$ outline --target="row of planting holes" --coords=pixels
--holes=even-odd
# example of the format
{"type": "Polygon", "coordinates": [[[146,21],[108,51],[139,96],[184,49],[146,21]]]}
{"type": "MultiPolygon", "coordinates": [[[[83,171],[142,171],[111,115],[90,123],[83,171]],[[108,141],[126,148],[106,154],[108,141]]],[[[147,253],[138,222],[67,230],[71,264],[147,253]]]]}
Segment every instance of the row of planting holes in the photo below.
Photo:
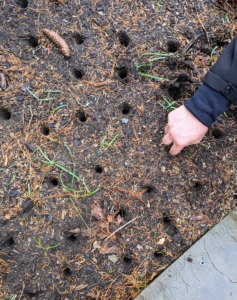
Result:
{"type": "MultiPolygon", "coordinates": [[[[3,120],[10,120],[11,118],[11,113],[7,108],[1,107],[0,107],[0,121],[3,120]]],[[[213,137],[217,139],[219,139],[223,137],[224,135],[222,130],[217,129],[213,129],[212,132],[213,137]]],[[[86,122],[87,118],[87,117],[84,111],[80,109],[76,115],[81,122],[86,122]]],[[[127,103],[124,103],[121,110],[122,114],[125,115],[129,114],[131,110],[131,106],[127,103]]],[[[42,129],[42,134],[46,136],[49,135],[50,131],[49,126],[43,126],[42,129]]]]}

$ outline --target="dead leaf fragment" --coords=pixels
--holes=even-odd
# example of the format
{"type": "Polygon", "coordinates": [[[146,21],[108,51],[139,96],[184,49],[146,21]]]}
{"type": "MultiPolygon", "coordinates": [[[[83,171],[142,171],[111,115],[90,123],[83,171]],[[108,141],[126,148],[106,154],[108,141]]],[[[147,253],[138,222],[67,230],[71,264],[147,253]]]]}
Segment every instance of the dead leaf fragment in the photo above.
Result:
{"type": "Polygon", "coordinates": [[[110,256],[109,254],[108,259],[114,263],[116,263],[119,259],[119,257],[117,255],[113,254],[111,255],[110,256]]]}
{"type": "Polygon", "coordinates": [[[113,216],[112,215],[108,215],[107,220],[110,224],[113,220],[113,216]]]}
{"type": "Polygon", "coordinates": [[[81,290],[87,287],[89,285],[87,284],[83,283],[81,284],[74,289],[76,290],[81,290]]]}
{"type": "Polygon", "coordinates": [[[104,215],[103,211],[100,206],[99,203],[96,202],[92,204],[91,211],[91,215],[97,219],[97,220],[101,220],[104,219],[104,215]]]}
{"type": "Polygon", "coordinates": [[[120,249],[116,246],[113,246],[108,248],[105,246],[106,247],[101,247],[99,250],[100,254],[111,254],[115,253],[113,254],[118,254],[120,253],[120,249]]]}

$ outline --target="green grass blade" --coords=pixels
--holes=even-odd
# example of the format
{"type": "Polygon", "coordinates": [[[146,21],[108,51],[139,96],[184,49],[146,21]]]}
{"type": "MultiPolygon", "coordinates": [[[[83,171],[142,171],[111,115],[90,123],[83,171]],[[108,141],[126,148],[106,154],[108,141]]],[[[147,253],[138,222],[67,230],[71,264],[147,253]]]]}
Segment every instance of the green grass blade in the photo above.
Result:
{"type": "Polygon", "coordinates": [[[27,87],[26,89],[28,93],[32,95],[35,99],[39,100],[39,98],[27,87]]]}
{"type": "Polygon", "coordinates": [[[7,186],[11,185],[14,181],[17,175],[18,174],[14,174],[11,180],[7,185],[7,186]]]}
{"type": "Polygon", "coordinates": [[[67,106],[64,104],[65,105],[61,105],[55,108],[52,112],[53,116],[56,112],[56,111],[63,107],[67,106]]]}
{"type": "Polygon", "coordinates": [[[116,134],[112,140],[107,144],[106,149],[108,149],[115,141],[119,136],[119,134],[116,134]]]}
{"type": "Polygon", "coordinates": [[[108,129],[106,129],[104,135],[103,139],[102,140],[98,149],[99,152],[103,147],[106,140],[108,136],[108,129]]]}
{"type": "Polygon", "coordinates": [[[83,190],[76,190],[65,185],[62,178],[62,170],[60,173],[60,181],[62,185],[65,189],[74,193],[82,193],[85,191],[83,190]]]}
{"type": "Polygon", "coordinates": [[[80,180],[80,178],[76,175],[61,165],[55,162],[50,160],[45,154],[42,150],[43,149],[39,148],[40,153],[43,155],[48,162],[49,165],[51,165],[49,166],[54,165],[60,169],[74,177],[78,180],[80,180]]]}
{"type": "Polygon", "coordinates": [[[139,72],[138,73],[139,75],[153,79],[160,81],[169,81],[169,79],[160,77],[145,73],[139,72]]]}

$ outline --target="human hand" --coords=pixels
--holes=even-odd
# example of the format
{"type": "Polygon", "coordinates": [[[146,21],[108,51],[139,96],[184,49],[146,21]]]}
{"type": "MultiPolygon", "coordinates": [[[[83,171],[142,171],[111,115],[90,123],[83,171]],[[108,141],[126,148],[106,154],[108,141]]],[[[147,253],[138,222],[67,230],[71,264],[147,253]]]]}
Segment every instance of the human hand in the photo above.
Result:
{"type": "Polygon", "coordinates": [[[168,145],[172,143],[173,144],[170,150],[170,155],[176,155],[186,146],[199,143],[202,139],[206,133],[209,128],[203,124],[183,105],[168,114],[168,123],[165,128],[165,135],[162,140],[163,144],[168,145]]]}

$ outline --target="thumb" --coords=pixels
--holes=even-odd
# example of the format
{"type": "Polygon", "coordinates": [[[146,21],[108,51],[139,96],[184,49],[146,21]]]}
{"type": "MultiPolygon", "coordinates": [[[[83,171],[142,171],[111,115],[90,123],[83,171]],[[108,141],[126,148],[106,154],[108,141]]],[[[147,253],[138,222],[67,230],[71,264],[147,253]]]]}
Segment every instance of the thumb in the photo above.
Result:
{"type": "Polygon", "coordinates": [[[168,145],[172,143],[173,141],[170,136],[168,132],[163,138],[162,141],[163,144],[168,145]]]}
{"type": "Polygon", "coordinates": [[[171,148],[169,153],[172,155],[176,155],[185,147],[183,146],[178,146],[178,145],[174,143],[171,148]]]}

